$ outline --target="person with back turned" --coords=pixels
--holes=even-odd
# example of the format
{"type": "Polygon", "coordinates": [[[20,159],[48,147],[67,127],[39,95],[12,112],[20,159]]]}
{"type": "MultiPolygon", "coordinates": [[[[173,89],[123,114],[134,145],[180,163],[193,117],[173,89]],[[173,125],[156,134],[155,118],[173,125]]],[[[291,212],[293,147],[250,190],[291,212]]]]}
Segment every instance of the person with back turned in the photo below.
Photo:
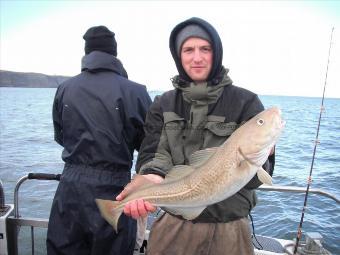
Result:
{"type": "MultiPolygon", "coordinates": [[[[250,91],[234,85],[228,74],[228,70],[222,66],[223,47],[219,35],[213,26],[201,18],[192,18],[179,23],[172,31],[170,37],[170,47],[171,53],[177,67],[178,73],[172,80],[175,89],[156,97],[148,112],[145,127],[146,135],[139,152],[136,169],[138,173],[154,183],[159,183],[174,166],[189,164],[189,158],[194,152],[207,148],[220,146],[240,125],[262,111],[264,107],[256,94],[250,91]]],[[[249,255],[254,253],[248,219],[248,215],[256,203],[255,189],[261,184],[256,175],[247,185],[234,195],[220,202],[210,205],[196,218],[190,221],[169,213],[162,214],[153,224],[148,241],[147,255],[226,255],[249,255]]],[[[141,198],[127,203],[124,208],[124,213],[135,218],[143,217],[156,209],[153,205],[141,198]]],[[[140,186],[141,181],[135,178],[116,199],[121,200],[140,186]]],[[[263,167],[272,175],[274,164],[274,149],[263,167]]]]}
{"type": "Polygon", "coordinates": [[[57,88],[53,105],[53,118],[55,141],[63,147],[62,158],[65,164],[61,179],[54,198],[50,214],[46,244],[48,254],[105,254],[124,255],[133,254],[136,237],[136,220],[126,216],[120,221],[118,234],[102,217],[95,203],[95,198],[102,198],[111,199],[120,193],[131,178],[131,170],[134,150],[139,150],[144,134],[143,127],[146,114],[151,102],[145,86],[128,80],[127,74],[121,62],[117,57],[117,45],[114,33],[104,26],[90,27],[83,37],[85,41],[85,55],[82,59],[82,65],[80,74],[67,80],[57,88]]]}

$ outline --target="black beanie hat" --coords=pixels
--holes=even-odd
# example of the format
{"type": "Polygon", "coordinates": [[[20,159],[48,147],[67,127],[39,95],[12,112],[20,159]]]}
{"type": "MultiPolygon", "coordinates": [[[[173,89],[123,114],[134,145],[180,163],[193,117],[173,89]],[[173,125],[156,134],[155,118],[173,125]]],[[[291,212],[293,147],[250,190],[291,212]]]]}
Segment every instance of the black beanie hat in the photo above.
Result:
{"type": "Polygon", "coordinates": [[[85,54],[88,54],[93,51],[100,51],[105,52],[112,55],[117,56],[117,43],[114,36],[115,36],[114,32],[110,31],[107,27],[103,26],[96,26],[88,29],[84,35],[83,38],[85,41],[85,54]]]}

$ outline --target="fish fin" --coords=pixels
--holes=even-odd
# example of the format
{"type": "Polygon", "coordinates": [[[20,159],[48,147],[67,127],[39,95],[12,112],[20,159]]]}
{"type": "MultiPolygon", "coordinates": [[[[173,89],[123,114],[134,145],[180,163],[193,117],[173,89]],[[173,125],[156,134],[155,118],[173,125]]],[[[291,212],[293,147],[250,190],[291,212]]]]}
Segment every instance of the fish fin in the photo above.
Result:
{"type": "Polygon", "coordinates": [[[191,155],[190,159],[189,160],[190,165],[194,167],[198,167],[205,163],[216,151],[219,148],[217,147],[213,147],[197,151],[191,155]]]}
{"type": "Polygon", "coordinates": [[[272,178],[261,166],[257,172],[258,179],[263,183],[268,185],[272,185],[272,178]]]}
{"type": "Polygon", "coordinates": [[[175,215],[179,215],[188,220],[192,220],[198,217],[206,207],[196,207],[186,208],[180,207],[182,208],[172,207],[162,207],[162,209],[170,213],[175,215]]]}
{"type": "Polygon", "coordinates": [[[116,208],[120,202],[119,201],[115,201],[99,199],[95,199],[97,205],[103,218],[113,227],[116,233],[118,232],[118,222],[120,217],[122,213],[122,209],[116,209],[116,208]]]}
{"type": "Polygon", "coordinates": [[[163,182],[163,183],[168,181],[169,182],[174,181],[180,179],[181,179],[186,176],[190,174],[196,169],[191,166],[185,165],[176,165],[171,169],[165,177],[165,179],[163,182]]]}

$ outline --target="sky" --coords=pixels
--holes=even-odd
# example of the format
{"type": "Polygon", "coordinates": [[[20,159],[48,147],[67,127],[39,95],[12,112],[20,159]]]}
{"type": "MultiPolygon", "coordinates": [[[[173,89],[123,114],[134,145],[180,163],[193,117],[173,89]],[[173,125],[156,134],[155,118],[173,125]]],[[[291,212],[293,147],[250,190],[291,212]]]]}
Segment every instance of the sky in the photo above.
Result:
{"type": "Polygon", "coordinates": [[[170,53],[168,42],[170,33],[174,26],[188,18],[196,16],[205,19],[214,26],[219,33],[223,44],[223,65],[229,69],[229,74],[235,85],[243,87],[261,95],[280,95],[321,97],[325,81],[327,85],[325,96],[340,98],[340,1],[269,1],[161,1],[117,1],[113,0],[99,1],[61,1],[0,0],[0,70],[43,73],[47,74],[72,76],[79,73],[81,60],[84,54],[84,42],[82,36],[90,26],[104,25],[115,32],[118,45],[118,58],[122,61],[130,79],[146,85],[149,91],[154,90],[163,91],[173,89],[170,78],[178,73],[170,53]],[[326,74],[331,32],[334,27],[327,78],[326,74]]]}

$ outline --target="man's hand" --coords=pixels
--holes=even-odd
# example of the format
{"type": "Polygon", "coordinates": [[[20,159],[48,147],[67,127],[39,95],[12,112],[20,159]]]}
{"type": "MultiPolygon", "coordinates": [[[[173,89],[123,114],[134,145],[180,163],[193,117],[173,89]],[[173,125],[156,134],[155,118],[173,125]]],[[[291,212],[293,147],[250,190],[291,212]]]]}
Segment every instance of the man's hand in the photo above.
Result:
{"type": "MultiPolygon", "coordinates": [[[[124,207],[124,213],[129,216],[134,217],[132,218],[136,219],[140,217],[146,217],[149,212],[154,212],[158,208],[154,206],[150,203],[142,199],[138,199],[128,202],[124,207]]],[[[149,174],[145,175],[136,175],[136,176],[124,189],[116,198],[117,202],[122,200],[128,195],[137,189],[141,186],[147,183],[159,183],[163,181],[163,179],[161,176],[153,174],[149,174]]]]}

